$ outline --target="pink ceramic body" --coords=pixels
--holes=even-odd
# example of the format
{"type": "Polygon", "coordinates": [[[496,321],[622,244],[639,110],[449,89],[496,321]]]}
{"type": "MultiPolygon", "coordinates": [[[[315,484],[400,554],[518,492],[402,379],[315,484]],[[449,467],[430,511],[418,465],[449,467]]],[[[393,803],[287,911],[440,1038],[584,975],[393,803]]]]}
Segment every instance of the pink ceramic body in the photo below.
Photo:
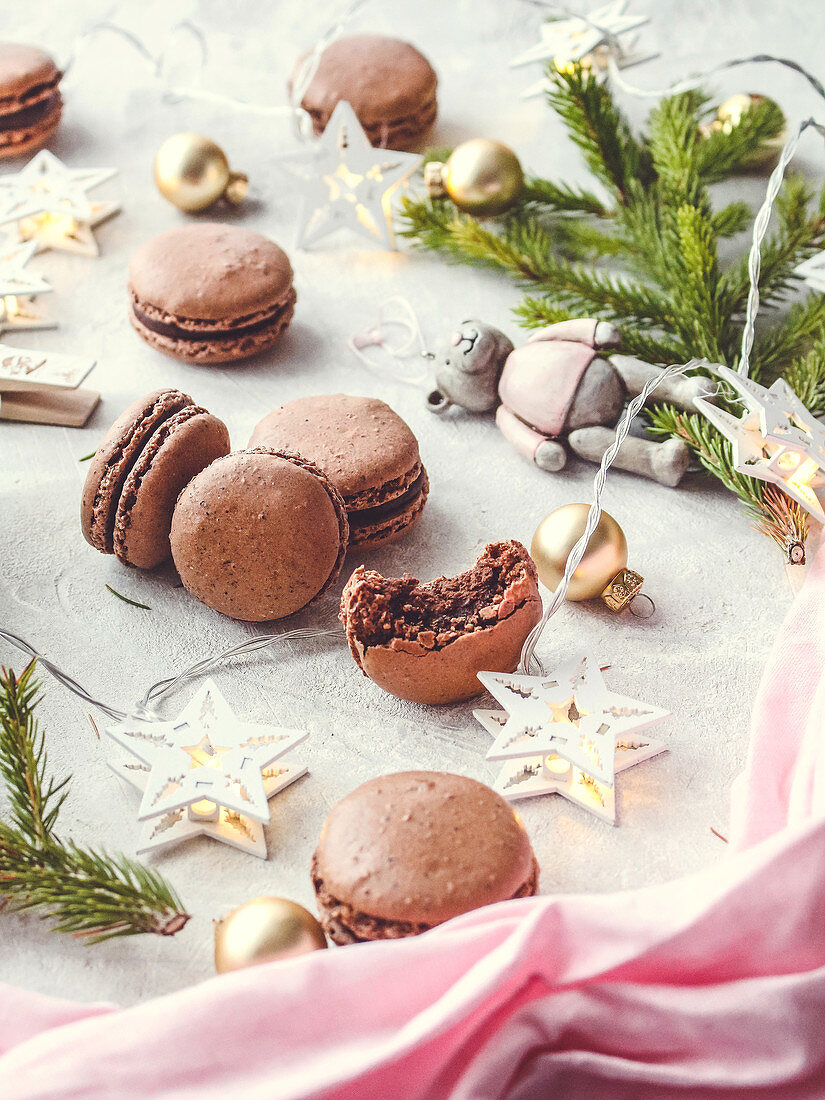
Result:
{"type": "Polygon", "coordinates": [[[503,405],[522,421],[531,426],[546,437],[556,438],[563,434],[568,413],[585,371],[596,356],[595,349],[587,344],[570,340],[541,339],[513,351],[506,360],[499,384],[499,396],[503,405]]]}

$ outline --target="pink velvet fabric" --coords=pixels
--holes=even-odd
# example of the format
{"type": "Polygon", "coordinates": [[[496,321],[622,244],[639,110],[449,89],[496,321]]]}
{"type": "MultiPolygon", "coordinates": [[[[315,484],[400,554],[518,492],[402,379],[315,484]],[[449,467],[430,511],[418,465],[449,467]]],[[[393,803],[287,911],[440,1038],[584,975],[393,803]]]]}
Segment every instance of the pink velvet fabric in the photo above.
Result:
{"type": "Polygon", "coordinates": [[[338,949],[224,976],[129,1010],[74,1004],[0,986],[0,1095],[5,1100],[109,1100],[333,1097],[337,1100],[422,1100],[563,1097],[567,1100],[647,1100],[651,1098],[819,1098],[825,1096],[825,675],[825,550],[820,554],[776,641],[755,707],[749,759],[734,796],[730,850],[721,862],[689,878],[621,894],[544,897],[511,902],[471,913],[416,939],[338,949]]]}

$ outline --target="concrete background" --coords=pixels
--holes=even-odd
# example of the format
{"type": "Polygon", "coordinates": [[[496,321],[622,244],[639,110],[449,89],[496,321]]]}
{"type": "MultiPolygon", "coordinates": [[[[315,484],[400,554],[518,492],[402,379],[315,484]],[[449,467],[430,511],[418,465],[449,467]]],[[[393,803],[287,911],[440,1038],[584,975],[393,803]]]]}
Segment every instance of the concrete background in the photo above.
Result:
{"type": "MultiPolygon", "coordinates": [[[[423,579],[463,570],[489,540],[513,537],[528,543],[540,518],[563,503],[589,499],[594,467],[574,461],[557,476],[529,467],[485,418],[437,420],[424,409],[422,393],[368,372],[345,348],[346,337],[372,323],[381,299],[400,293],[412,303],[430,344],[465,316],[481,316],[520,339],[510,311],[521,295],[504,277],[446,265],[429,255],[381,252],[343,235],[303,254],[292,247],[297,198],[274,167],[279,155],[296,147],[286,120],[190,101],[168,104],[144,60],[120,40],[102,35],[81,49],[65,85],[65,119],[51,149],[71,166],[115,165],[120,174],[98,192],[122,200],[123,212],[98,230],[98,260],[47,252],[30,263],[55,286],[40,303],[61,327],[16,337],[19,346],[96,356],[99,365],[86,383],[103,392],[102,404],[85,430],[0,424],[0,618],[114,706],[128,706],[154,681],[257,631],[211,612],[179,589],[170,571],[144,576],[94,552],[80,536],[77,513],[85,466],[80,464],[127,402],[155,387],[178,386],[225,420],[238,447],[269,408],[300,395],[339,391],[380,396],[416,430],[433,487],[418,529],[393,547],[349,557],[344,576],[361,561],[392,575],[408,570],[423,579]],[[153,189],[151,161],[162,138],[184,128],[212,135],[251,179],[251,200],[228,218],[274,237],[291,252],[299,297],[295,322],[279,348],[259,360],[225,369],[191,367],[163,358],[139,341],[127,322],[125,284],[129,257],[147,237],[186,220],[153,189]],[[106,583],[153,609],[142,612],[111,597],[106,583]]],[[[745,759],[749,710],[772,636],[792,597],[774,545],[751,530],[735,499],[699,477],[675,491],[618,472],[610,477],[604,504],[626,529],[632,566],[644,574],[660,611],[651,623],[612,615],[600,606],[567,606],[557,615],[539,650],[548,664],[587,646],[610,664],[609,685],[672,710],[674,716],[656,730],[671,752],[620,777],[618,787],[620,828],[612,829],[557,797],[521,802],[520,809],[540,860],[543,892],[607,892],[669,879],[725,856],[711,826],[725,833],[730,783],[745,759]]],[[[175,883],[194,919],[174,941],[143,937],[93,948],[53,935],[34,917],[0,917],[0,980],[68,997],[132,1002],[197,982],[211,973],[212,920],[246,899],[272,892],[313,905],[308,863],[324,816],[334,802],[367,778],[408,767],[452,770],[490,781],[496,770],[482,758],[489,741],[465,705],[435,709],[395,701],[359,674],[341,640],[326,638],[269,651],[219,669],[215,678],[241,717],[307,726],[312,738],[294,754],[308,760],[311,774],[274,801],[265,863],[202,839],[151,860],[175,883]]],[[[446,145],[478,134],[502,138],[516,149],[528,169],[566,180],[586,177],[577,152],[543,102],[518,98],[539,69],[509,70],[507,60],[536,40],[541,10],[518,0],[420,0],[415,4],[375,1],[350,26],[410,38],[429,56],[440,74],[440,120],[431,142],[446,145]]],[[[83,26],[103,18],[136,28],[155,51],[177,19],[189,17],[203,30],[209,49],[205,86],[259,103],[279,103],[294,60],[332,22],[340,6],[323,3],[126,4],[111,9],[93,0],[55,6],[5,2],[0,11],[0,36],[43,44],[65,60],[83,26]]],[[[642,40],[662,57],[627,77],[650,88],[731,57],[766,51],[792,57],[820,74],[825,11],[813,1],[789,5],[634,0],[651,18],[642,40]]],[[[81,703],[48,679],[40,713],[55,773],[75,775],[60,831],[81,843],[134,851],[137,800],[106,768],[108,746],[95,738],[81,703]]],[[[762,91],[780,100],[791,119],[825,111],[802,79],[775,67],[753,66],[712,80],[720,98],[739,90],[762,91]]],[[[334,625],[337,591],[293,620],[296,626],[334,625]]],[[[192,84],[194,60],[190,40],[179,39],[174,80],[192,84]]],[[[749,179],[725,188],[759,204],[765,180],[749,179]]],[[[821,151],[811,137],[799,164],[821,179],[821,151]]],[[[166,713],[175,714],[195,688],[190,683],[171,700],[166,713]]],[[[642,120],[649,104],[624,98],[634,122],[642,120]]],[[[0,646],[0,660],[21,669],[21,656],[0,646]]]]}

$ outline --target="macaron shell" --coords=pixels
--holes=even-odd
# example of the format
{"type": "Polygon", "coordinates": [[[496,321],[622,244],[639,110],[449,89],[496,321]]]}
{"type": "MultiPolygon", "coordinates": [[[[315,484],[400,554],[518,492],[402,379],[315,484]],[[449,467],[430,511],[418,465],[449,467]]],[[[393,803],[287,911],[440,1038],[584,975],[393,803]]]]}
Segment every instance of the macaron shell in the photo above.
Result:
{"type": "Polygon", "coordinates": [[[230,453],[230,442],[227,428],[222,421],[196,405],[181,411],[164,422],[151,438],[125,481],[118,506],[113,537],[114,552],[121,561],[139,568],[152,569],[171,555],[169,536],[175,503],[181,491],[193,478],[216,459],[230,453]]]}
{"type": "Polygon", "coordinates": [[[344,498],[349,509],[381,503],[405,490],[409,476],[419,462],[418,441],[406,422],[385,403],[375,398],[339,394],[300,397],[270,412],[254,428],[249,445],[291,449],[299,453],[322,468],[344,498]],[[389,485],[398,480],[398,486],[389,485]]]}
{"type": "MultiPolygon", "coordinates": [[[[278,342],[291,322],[297,297],[295,290],[290,288],[270,325],[251,334],[242,335],[235,339],[209,339],[208,336],[201,340],[179,339],[152,331],[135,316],[133,303],[129,310],[129,320],[135,330],[144,341],[156,350],[176,360],[203,365],[226,363],[248,358],[266,350],[278,342]]],[[[167,314],[169,321],[174,322],[174,318],[167,314]]]]}
{"type": "Polygon", "coordinates": [[[48,93],[57,84],[61,74],[52,57],[44,51],[36,47],[20,43],[2,42],[0,46],[0,113],[17,109],[48,93]]]}
{"type": "Polygon", "coordinates": [[[134,255],[129,266],[129,284],[136,301],[144,307],[153,307],[173,320],[228,322],[233,325],[287,303],[294,273],[286,253],[274,242],[258,233],[236,226],[207,222],[174,227],[145,242],[134,255]]]}
{"type": "Polygon", "coordinates": [[[81,527],[85,540],[103,553],[113,553],[113,534],[116,511],[123,485],[150,437],[167,418],[193,404],[192,398],[178,390],[155,390],[136,400],[114,422],[90,462],[83,489],[81,503],[81,527]]]}
{"type": "Polygon", "coordinates": [[[259,449],[235,452],[212,463],[189,483],[180,495],[172,518],[171,543],[173,558],[184,586],[200,601],[223,614],[246,621],[266,621],[285,617],[304,607],[337,578],[346,551],[348,528],[343,501],[320,470],[300,457],[259,449]]]}
{"type": "Polygon", "coordinates": [[[498,794],[475,780],[443,772],[401,772],[368,781],[335,805],[324,823],[317,850],[317,871],[329,893],[357,911],[379,919],[432,926],[479,907],[512,898],[534,874],[534,856],[528,835],[513,809],[498,794]]]}
{"type": "MultiPolygon", "coordinates": [[[[418,142],[434,122],[437,109],[436,100],[437,76],[428,60],[411,44],[391,37],[364,34],[341,37],[326,47],[321,56],[315,73],[303,96],[302,105],[311,115],[315,132],[322,133],[337,103],[343,99],[351,104],[373,144],[391,148],[405,149],[418,142]]],[[[292,80],[296,78],[307,55],[298,62],[292,80]]]]}

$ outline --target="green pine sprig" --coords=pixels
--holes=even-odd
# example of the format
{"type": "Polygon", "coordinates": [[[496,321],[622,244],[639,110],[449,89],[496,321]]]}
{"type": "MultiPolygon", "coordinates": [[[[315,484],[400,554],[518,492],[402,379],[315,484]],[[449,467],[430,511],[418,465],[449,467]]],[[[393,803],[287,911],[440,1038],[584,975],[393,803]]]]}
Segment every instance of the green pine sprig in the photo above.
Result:
{"type": "MultiPolygon", "coordinates": [[[[622,331],[622,350],[653,363],[680,363],[699,356],[730,366],[737,365],[749,289],[748,238],[734,261],[722,262],[718,243],[748,229],[753,213],[742,200],[715,208],[709,187],[757,163],[785,125],[781,110],[769,99],[758,100],[734,123],[711,125],[714,109],[704,92],[690,91],[662,99],[652,110],[642,133],[636,136],[608,88],[586,64],[549,65],[547,100],[580,150],[596,184],[595,189],[529,177],[520,201],[504,216],[482,223],[462,213],[447,199],[408,197],[402,203],[399,232],[415,246],[441,253],[449,262],[474,264],[506,273],[527,291],[514,314],[524,327],[535,328],[578,316],[593,316],[616,323],[622,331]]],[[[801,178],[788,176],[775,206],[775,222],[762,247],[760,328],[750,361],[750,376],[766,383],[784,377],[816,416],[825,414],[825,296],[810,293],[792,306],[789,299],[799,288],[796,266],[825,245],[825,187],[818,197],[801,178]]],[[[704,468],[738,496],[757,525],[783,546],[806,530],[803,510],[779,490],[734,471],[729,445],[704,419],[655,406],[648,412],[657,433],[685,439],[704,468]]]]}
{"type": "Polygon", "coordinates": [[[10,669],[0,668],[0,776],[5,784],[9,803],[9,821],[0,821],[0,892],[6,906],[16,910],[39,909],[54,922],[55,930],[89,938],[91,944],[116,937],[147,933],[175,935],[190,919],[172,887],[159,874],[124,856],[83,849],[72,841],[63,842],[54,834],[58,815],[68,792],[69,776],[59,781],[48,777],[44,736],[34,714],[41,697],[33,660],[19,677],[10,669]]]}

